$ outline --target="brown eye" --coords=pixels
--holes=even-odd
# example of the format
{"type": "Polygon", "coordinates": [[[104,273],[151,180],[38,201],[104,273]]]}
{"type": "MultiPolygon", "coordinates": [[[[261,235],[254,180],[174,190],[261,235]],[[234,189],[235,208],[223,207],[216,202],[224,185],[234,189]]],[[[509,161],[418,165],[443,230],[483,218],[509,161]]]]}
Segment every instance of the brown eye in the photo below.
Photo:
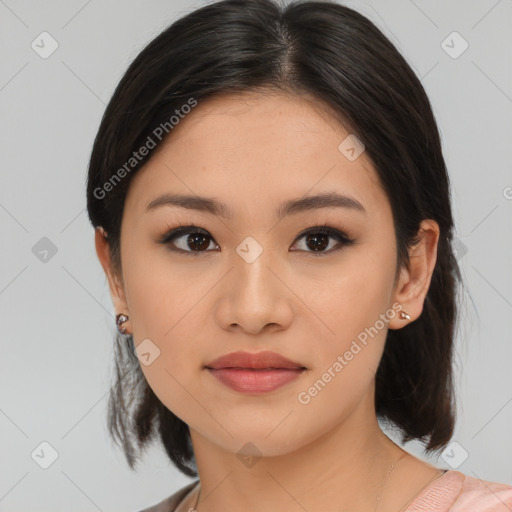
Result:
{"type": "Polygon", "coordinates": [[[162,244],[171,246],[170,249],[176,251],[186,253],[195,256],[207,251],[211,244],[212,238],[208,232],[196,226],[181,226],[166,234],[161,241],[162,244]]]}
{"type": "Polygon", "coordinates": [[[303,246],[306,246],[306,252],[310,252],[320,254],[330,253],[353,243],[353,240],[349,239],[345,234],[333,228],[324,226],[320,226],[315,228],[311,228],[307,231],[299,236],[296,240],[305,239],[303,246]],[[330,239],[333,239],[338,242],[338,246],[333,248],[331,244],[329,251],[325,249],[330,246],[330,239]]]}
{"type": "Polygon", "coordinates": [[[208,240],[208,236],[201,233],[192,233],[186,238],[185,245],[192,249],[194,251],[200,251],[208,249],[210,243],[208,240]]]}

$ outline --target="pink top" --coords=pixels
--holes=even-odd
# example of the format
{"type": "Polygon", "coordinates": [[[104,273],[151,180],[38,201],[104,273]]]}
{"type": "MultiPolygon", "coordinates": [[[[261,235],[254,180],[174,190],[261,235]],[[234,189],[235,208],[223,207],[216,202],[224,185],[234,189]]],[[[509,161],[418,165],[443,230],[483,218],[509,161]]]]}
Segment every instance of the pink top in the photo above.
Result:
{"type": "Polygon", "coordinates": [[[503,483],[491,482],[473,477],[454,470],[448,470],[424,489],[408,506],[403,512],[512,512],[512,486],[503,483]]]}
{"type": "MultiPolygon", "coordinates": [[[[424,488],[402,512],[512,512],[512,486],[507,484],[482,480],[454,470],[447,470],[444,474],[437,478],[424,488]]],[[[174,494],[157,504],[139,512],[175,512],[177,507],[192,490],[198,485],[199,481],[195,481],[178,490],[174,494]]]]}

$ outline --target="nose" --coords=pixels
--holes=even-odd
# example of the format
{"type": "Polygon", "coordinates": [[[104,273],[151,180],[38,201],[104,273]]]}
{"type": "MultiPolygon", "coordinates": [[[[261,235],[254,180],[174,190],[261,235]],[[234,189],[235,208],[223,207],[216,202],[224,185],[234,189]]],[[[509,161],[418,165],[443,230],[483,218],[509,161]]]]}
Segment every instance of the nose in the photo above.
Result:
{"type": "Polygon", "coordinates": [[[278,331],[287,329],[293,320],[294,310],[293,306],[294,296],[286,282],[290,277],[275,260],[269,251],[263,251],[255,258],[246,258],[237,255],[233,260],[233,266],[220,288],[220,295],[217,310],[217,320],[224,329],[233,330],[237,329],[252,335],[260,334],[264,330],[278,331]]]}

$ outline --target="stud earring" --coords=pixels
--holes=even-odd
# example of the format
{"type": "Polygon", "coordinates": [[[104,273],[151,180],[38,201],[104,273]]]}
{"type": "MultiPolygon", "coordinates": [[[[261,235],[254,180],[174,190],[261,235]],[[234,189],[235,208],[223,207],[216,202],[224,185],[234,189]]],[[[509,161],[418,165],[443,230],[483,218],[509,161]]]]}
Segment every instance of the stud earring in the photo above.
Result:
{"type": "Polygon", "coordinates": [[[122,334],[126,334],[126,327],[125,327],[121,325],[127,321],[129,317],[128,316],[121,313],[116,315],[116,323],[118,331],[122,334]]]}
{"type": "Polygon", "coordinates": [[[405,319],[409,320],[411,318],[409,314],[408,313],[404,311],[400,311],[400,317],[401,319],[405,319]]]}

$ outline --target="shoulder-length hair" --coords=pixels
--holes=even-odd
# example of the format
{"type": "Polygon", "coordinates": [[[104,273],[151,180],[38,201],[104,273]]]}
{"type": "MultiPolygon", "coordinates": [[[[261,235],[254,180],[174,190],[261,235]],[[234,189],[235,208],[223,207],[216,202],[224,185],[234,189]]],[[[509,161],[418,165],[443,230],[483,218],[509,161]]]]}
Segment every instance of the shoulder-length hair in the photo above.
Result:
{"type": "MultiPolygon", "coordinates": [[[[409,267],[408,250],[416,241],[421,220],[434,219],[441,227],[436,264],[420,318],[403,328],[388,331],[385,348],[376,376],[375,404],[377,417],[386,421],[401,433],[402,441],[420,440],[428,453],[442,449],[452,437],[455,420],[455,408],[452,370],[457,284],[462,277],[451,245],[453,225],[448,178],[438,130],[429,100],[419,79],[397,49],[369,19],[352,9],[330,1],[294,1],[284,6],[277,0],[222,0],[198,9],[177,20],[157,36],[135,58],[120,81],[106,109],[94,142],[88,170],[87,207],[92,226],[105,228],[114,266],[121,276],[120,229],[125,198],[131,179],[153,154],[154,148],[132,157],[150,139],[159,142],[156,133],[170,133],[170,119],[189,105],[216,94],[246,91],[278,91],[298,96],[306,95],[330,106],[342,125],[365,144],[365,155],[372,161],[391,204],[397,244],[397,268],[409,267]]],[[[115,378],[109,401],[108,429],[113,439],[121,444],[130,468],[134,468],[141,452],[157,434],[173,464],[187,476],[198,476],[188,425],[166,408],[150,388],[133,353],[133,337],[117,334],[115,341],[115,378]]]]}

